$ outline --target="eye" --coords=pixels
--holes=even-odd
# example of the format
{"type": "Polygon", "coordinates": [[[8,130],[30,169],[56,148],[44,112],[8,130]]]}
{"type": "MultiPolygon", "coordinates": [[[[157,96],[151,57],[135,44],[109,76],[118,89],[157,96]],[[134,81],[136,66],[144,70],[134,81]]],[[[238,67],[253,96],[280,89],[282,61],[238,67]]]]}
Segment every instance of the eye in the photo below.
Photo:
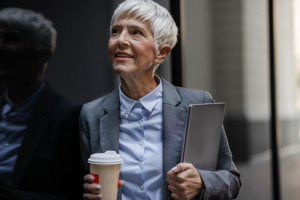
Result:
{"type": "Polygon", "coordinates": [[[111,32],[111,36],[112,35],[116,34],[120,32],[118,29],[113,28],[111,32]]]}
{"type": "Polygon", "coordinates": [[[132,34],[137,35],[143,35],[141,31],[139,30],[134,30],[132,33],[132,34]]]}

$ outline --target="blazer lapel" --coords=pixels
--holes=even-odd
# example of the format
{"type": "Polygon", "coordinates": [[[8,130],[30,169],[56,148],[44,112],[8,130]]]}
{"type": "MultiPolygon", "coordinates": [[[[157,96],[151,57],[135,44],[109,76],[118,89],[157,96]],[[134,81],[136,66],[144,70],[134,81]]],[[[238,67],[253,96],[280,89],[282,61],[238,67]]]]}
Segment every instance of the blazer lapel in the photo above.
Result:
{"type": "Polygon", "coordinates": [[[117,152],[118,154],[119,150],[119,106],[120,108],[119,93],[118,88],[117,88],[107,98],[103,110],[104,108],[105,115],[100,118],[100,134],[101,152],[104,152],[108,150],[113,150],[117,152]]]}
{"type": "Polygon", "coordinates": [[[53,90],[47,85],[46,85],[33,110],[32,115],[27,127],[26,133],[23,140],[15,166],[14,170],[13,181],[13,188],[17,189],[29,165],[32,158],[35,153],[37,148],[39,145],[48,126],[49,121],[46,114],[50,111],[51,107],[51,97],[53,94],[53,90]]]}
{"type": "Polygon", "coordinates": [[[177,165],[180,161],[182,147],[183,137],[186,115],[186,110],[177,106],[181,103],[181,99],[175,87],[166,81],[162,78],[161,78],[163,85],[163,160],[165,191],[166,191],[165,198],[170,199],[171,194],[167,187],[168,187],[167,178],[167,172],[177,165]]]}
{"type": "MultiPolygon", "coordinates": [[[[110,95],[106,100],[105,104],[103,108],[105,114],[99,119],[100,121],[100,128],[99,126],[100,134],[100,139],[101,147],[100,152],[104,152],[108,150],[113,150],[119,153],[119,128],[120,124],[119,119],[120,112],[119,107],[120,107],[119,92],[119,88],[116,88],[110,95]]],[[[122,192],[120,188],[118,191],[117,199],[120,200],[122,199],[122,192]]]]}

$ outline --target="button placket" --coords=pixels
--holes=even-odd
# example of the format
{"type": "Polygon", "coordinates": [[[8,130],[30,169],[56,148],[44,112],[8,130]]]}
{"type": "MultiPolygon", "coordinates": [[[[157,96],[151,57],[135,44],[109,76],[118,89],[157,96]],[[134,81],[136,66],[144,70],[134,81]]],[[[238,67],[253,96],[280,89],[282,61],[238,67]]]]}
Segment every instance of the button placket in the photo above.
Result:
{"type": "Polygon", "coordinates": [[[140,187],[141,190],[144,190],[144,186],[142,184],[140,187]]]}
{"type": "Polygon", "coordinates": [[[145,182],[143,168],[144,154],[145,148],[144,144],[145,136],[143,124],[143,108],[141,103],[140,102],[136,102],[135,107],[136,125],[137,127],[138,125],[139,133],[141,134],[137,145],[142,148],[138,150],[140,151],[139,153],[140,155],[138,163],[136,164],[139,169],[141,174],[140,174],[142,179],[140,183],[141,184],[139,187],[141,193],[144,193],[145,191],[145,185],[144,187],[145,182]]]}

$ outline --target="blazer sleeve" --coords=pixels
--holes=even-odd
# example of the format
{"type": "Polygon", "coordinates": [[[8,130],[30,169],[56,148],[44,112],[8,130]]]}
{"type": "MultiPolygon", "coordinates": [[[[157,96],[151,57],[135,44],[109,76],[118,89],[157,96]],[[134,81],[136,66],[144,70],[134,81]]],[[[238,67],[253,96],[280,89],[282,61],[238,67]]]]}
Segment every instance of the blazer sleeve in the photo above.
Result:
{"type": "MultiPolygon", "coordinates": [[[[205,187],[201,195],[200,200],[227,200],[236,198],[239,192],[241,186],[241,182],[240,175],[232,160],[232,156],[227,139],[224,128],[223,126],[222,130],[220,144],[219,149],[219,153],[217,167],[217,171],[210,171],[198,169],[198,171],[204,183],[205,187]]],[[[212,103],[214,102],[209,93],[206,91],[205,99],[205,103],[212,103]]]]}

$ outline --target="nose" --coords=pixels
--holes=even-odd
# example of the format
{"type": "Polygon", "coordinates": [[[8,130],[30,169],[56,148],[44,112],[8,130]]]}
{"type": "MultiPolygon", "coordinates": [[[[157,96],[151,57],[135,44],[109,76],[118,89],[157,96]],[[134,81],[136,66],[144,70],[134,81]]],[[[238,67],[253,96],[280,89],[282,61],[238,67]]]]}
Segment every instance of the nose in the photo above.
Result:
{"type": "Polygon", "coordinates": [[[119,46],[121,46],[125,47],[130,46],[129,37],[127,32],[126,31],[122,31],[118,38],[117,42],[119,46]]]}

